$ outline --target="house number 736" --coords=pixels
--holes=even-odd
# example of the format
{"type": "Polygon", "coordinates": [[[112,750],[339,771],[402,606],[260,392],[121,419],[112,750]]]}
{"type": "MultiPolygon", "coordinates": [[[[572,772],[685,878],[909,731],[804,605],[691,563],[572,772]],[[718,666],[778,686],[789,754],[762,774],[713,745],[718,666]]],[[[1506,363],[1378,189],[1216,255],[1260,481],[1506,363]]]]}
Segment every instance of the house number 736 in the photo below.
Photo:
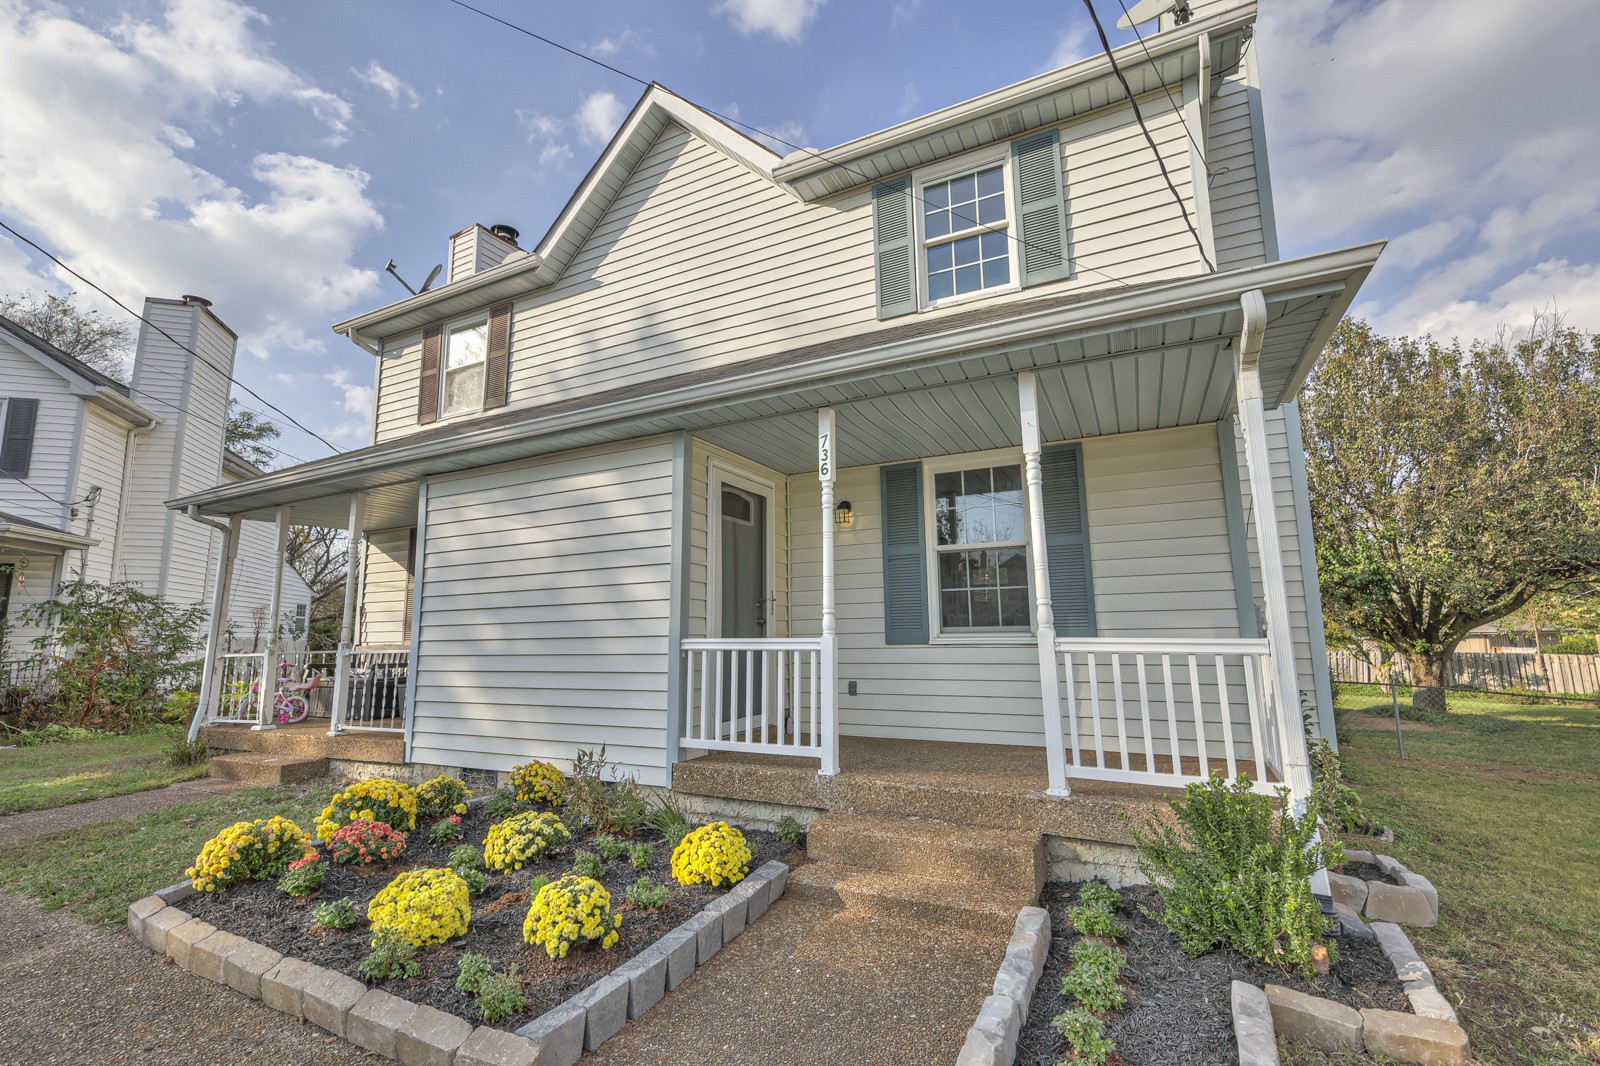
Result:
{"type": "Polygon", "coordinates": [[[819,477],[826,479],[831,475],[831,458],[830,433],[824,432],[819,435],[819,477]]]}

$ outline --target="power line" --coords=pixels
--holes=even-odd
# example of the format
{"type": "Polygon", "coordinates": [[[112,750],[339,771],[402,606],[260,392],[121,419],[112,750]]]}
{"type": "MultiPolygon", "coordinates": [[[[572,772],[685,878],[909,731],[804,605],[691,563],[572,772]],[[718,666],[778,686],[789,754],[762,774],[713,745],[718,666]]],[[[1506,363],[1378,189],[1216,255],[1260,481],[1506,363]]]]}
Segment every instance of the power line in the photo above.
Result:
{"type": "MultiPolygon", "coordinates": [[[[472,12],[513,31],[522,34],[647,88],[659,84],[648,80],[484,10],[462,0],[447,0],[452,4],[472,12]]],[[[795,150],[802,151],[869,182],[880,180],[845,163],[834,160],[818,150],[798,145],[766,130],[680,96],[693,106],[731,126],[739,128],[795,150]]],[[[1008,240],[1023,248],[1064,258],[1060,252],[1035,246],[1024,239],[1008,224],[1005,234],[1008,240]]],[[[1131,286],[1131,282],[1084,263],[1080,260],[1072,260],[1073,264],[1123,286],[1131,286]]],[[[975,226],[979,224],[978,220],[947,207],[952,217],[975,226]]],[[[912,201],[926,207],[926,202],[913,187],[908,191],[912,201]]]]}
{"type": "Polygon", "coordinates": [[[1190,216],[1146,123],[1130,85],[1117,62],[1105,31],[1091,0],[1083,0],[1098,33],[1104,52],[1124,90],[1137,122],[1154,156],[1164,178],[1180,210],[1182,217],[1194,240],[1202,260],[1209,271],[1215,272],[1216,268],[1205,251],[1204,244],[1190,216]]]}
{"type": "Polygon", "coordinates": [[[56,499],[30,483],[20,475],[5,473],[4,477],[24,486],[46,499],[50,502],[58,507],[64,507],[69,506],[64,503],[56,499]]]}
{"type": "Polygon", "coordinates": [[[217,372],[294,426],[323,444],[336,454],[340,452],[339,448],[260,395],[217,365],[176,339],[161,326],[133,310],[106,290],[66,264],[54,254],[18,231],[0,219],[0,227],[44,256],[71,275],[92,288],[127,313],[154,329],[174,345],[217,372]]]}

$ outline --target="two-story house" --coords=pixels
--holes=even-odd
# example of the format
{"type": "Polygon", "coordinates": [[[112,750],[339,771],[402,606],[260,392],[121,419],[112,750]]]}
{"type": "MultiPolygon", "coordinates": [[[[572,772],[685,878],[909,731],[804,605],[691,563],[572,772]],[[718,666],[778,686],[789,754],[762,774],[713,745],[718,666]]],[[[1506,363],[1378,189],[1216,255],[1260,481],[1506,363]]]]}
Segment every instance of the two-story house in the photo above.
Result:
{"type": "MultiPolygon", "coordinates": [[[[143,316],[166,334],[145,323],[138,336],[130,384],[110,378],[6,318],[0,317],[0,615],[9,625],[10,658],[26,656],[40,631],[24,622],[26,607],[54,596],[63,582],[82,577],[96,582],[129,581],[173,603],[208,603],[223,535],[165,507],[167,498],[216,485],[236,485],[263,472],[224,447],[236,337],[201,298],[146,299],[143,316]]],[[[238,587],[222,630],[231,648],[263,645],[269,628],[268,589],[277,569],[275,532],[269,524],[253,522],[241,526],[234,559],[238,587]]],[[[290,569],[285,569],[284,623],[303,626],[311,597],[305,583],[290,569]]]]}
{"type": "MultiPolygon", "coordinates": [[[[1332,714],[1295,396],[1378,255],[1380,244],[1279,259],[1248,3],[1217,3],[1114,55],[1144,124],[1104,54],[830,148],[780,156],[658,85],[645,92],[547,234],[526,248],[513,228],[473,226],[451,238],[448,283],[335,326],[377,363],[373,443],[358,451],[181,496],[170,504],[208,516],[349,527],[361,579],[349,582],[337,712],[382,653],[389,694],[383,713],[331,724],[400,735],[410,763],[496,771],[600,747],[643,783],[730,798],[757,787],[710,771],[781,756],[814,784],[810,806],[824,808],[854,772],[940,765],[953,774],[1005,750],[1060,804],[1084,781],[1177,785],[1219,771],[1308,792],[1302,700],[1331,737],[1332,714]]],[[[212,686],[209,721],[252,720],[229,714],[212,686]]]]}

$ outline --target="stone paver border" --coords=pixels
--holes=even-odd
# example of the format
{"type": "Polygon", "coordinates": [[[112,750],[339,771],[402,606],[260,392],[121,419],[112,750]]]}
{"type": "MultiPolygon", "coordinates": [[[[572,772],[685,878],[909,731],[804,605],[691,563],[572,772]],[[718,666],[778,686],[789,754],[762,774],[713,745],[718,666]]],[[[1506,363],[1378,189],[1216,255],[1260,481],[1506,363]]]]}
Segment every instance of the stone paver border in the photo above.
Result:
{"type": "Polygon", "coordinates": [[[1427,878],[1413,872],[1392,856],[1350,849],[1346,854],[1347,861],[1375,864],[1401,884],[1397,885],[1381,881],[1369,881],[1332,872],[1329,873],[1330,888],[1336,903],[1346,906],[1370,920],[1430,928],[1436,925],[1439,917],[1439,898],[1437,890],[1427,878]]]}
{"type": "Polygon", "coordinates": [[[1235,980],[1232,986],[1233,1021],[1241,1066],[1280,1066],[1275,1034],[1279,1031],[1329,1052],[1360,1050],[1384,1054],[1400,1062],[1466,1066],[1469,1043],[1454,1008],[1437,988],[1432,973],[1402,929],[1392,922],[1375,921],[1371,930],[1389,958],[1411,1004],[1413,1013],[1354,1008],[1271,984],[1262,989],[1235,980]]]}
{"type": "MultiPolygon", "coordinates": [[[[629,1019],[640,1017],[758,919],[785,893],[790,867],[776,859],[763,865],[684,923],[580,993],[512,1033],[465,1020],[364,985],[354,978],[281,954],[193,918],[176,905],[197,893],[187,881],[130,904],[126,924],[133,939],[195,974],[229,986],[254,999],[407,1066],[569,1066],[619,1032],[629,1019]]],[[[1048,918],[1044,919],[1044,944],[1048,945],[1048,918]]]]}
{"type": "Polygon", "coordinates": [[[1020,1030],[1028,1015],[1034,991],[1042,974],[1051,941],[1049,912],[1035,905],[1020,910],[993,985],[993,994],[986,998],[957,1058],[957,1066],[1011,1066],[1015,1059],[1020,1030]]]}

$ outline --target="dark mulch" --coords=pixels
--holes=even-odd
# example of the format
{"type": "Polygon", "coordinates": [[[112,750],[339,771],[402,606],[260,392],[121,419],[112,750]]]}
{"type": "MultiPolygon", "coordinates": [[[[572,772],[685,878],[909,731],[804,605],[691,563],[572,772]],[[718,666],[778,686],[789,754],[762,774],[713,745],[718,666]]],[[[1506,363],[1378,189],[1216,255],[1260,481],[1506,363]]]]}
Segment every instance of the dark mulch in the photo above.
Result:
{"type": "MultiPolygon", "coordinates": [[[[1236,979],[1260,986],[1270,982],[1354,1006],[1406,1010],[1410,1008],[1387,957],[1374,941],[1338,941],[1340,959],[1328,976],[1312,980],[1249,959],[1231,950],[1216,950],[1193,960],[1182,953],[1175,936],[1143,911],[1160,911],[1162,900],[1151,887],[1130,887],[1119,890],[1124,902],[1119,921],[1128,931],[1120,946],[1127,956],[1128,1006],[1106,1029],[1118,1048],[1112,1062],[1141,1066],[1225,1066],[1238,1063],[1232,1028],[1231,983],[1236,979]]],[[[1071,962],[1069,952],[1079,937],[1066,917],[1077,896],[1078,884],[1050,882],[1040,898],[1052,917],[1052,941],[1048,960],[1020,1038],[1017,1066],[1055,1066],[1066,1055],[1067,1045],[1049,1025],[1052,1018],[1073,1004],[1058,992],[1071,962]]]]}
{"type": "MultiPolygon", "coordinates": [[[[573,840],[530,868],[506,874],[491,874],[486,891],[472,900],[472,921],[467,934],[447,944],[424,947],[418,954],[423,973],[416,981],[385,981],[373,986],[476,1022],[476,999],[455,988],[459,956],[466,952],[488,955],[499,972],[516,965],[530,1004],[524,1013],[492,1024],[513,1030],[587,987],[685,921],[726,889],[678,886],[670,874],[670,851],[657,831],[646,829],[634,840],[655,845],[647,869],[635,869],[626,857],[606,864],[601,880],[612,896],[614,910],[622,914],[621,939],[612,951],[575,950],[564,960],[551,960],[544,949],[526,944],[521,931],[529,906],[528,886],[540,873],[554,879],[567,872],[577,849],[597,854],[591,831],[574,831],[573,840]],[[625,890],[642,876],[673,888],[663,908],[646,911],[626,903],[625,890]]],[[[401,862],[364,870],[330,864],[327,879],[317,896],[297,900],[277,890],[275,880],[248,885],[228,892],[189,899],[185,909],[214,925],[288,955],[361,979],[360,964],[371,948],[364,921],[368,902],[398,874],[412,868],[447,866],[450,852],[465,841],[479,847],[494,819],[484,806],[474,806],[464,820],[462,840],[445,846],[427,843],[425,825],[410,835],[401,862]],[[310,920],[315,905],[348,896],[355,902],[363,924],[342,933],[316,929],[310,920]]],[[[765,831],[743,830],[754,856],[751,869],[788,853],[791,847],[765,831]]]]}
{"type": "Polygon", "coordinates": [[[1366,881],[1376,881],[1398,886],[1402,883],[1396,878],[1388,874],[1380,867],[1374,863],[1358,862],[1348,862],[1338,869],[1339,873],[1366,881]]]}

